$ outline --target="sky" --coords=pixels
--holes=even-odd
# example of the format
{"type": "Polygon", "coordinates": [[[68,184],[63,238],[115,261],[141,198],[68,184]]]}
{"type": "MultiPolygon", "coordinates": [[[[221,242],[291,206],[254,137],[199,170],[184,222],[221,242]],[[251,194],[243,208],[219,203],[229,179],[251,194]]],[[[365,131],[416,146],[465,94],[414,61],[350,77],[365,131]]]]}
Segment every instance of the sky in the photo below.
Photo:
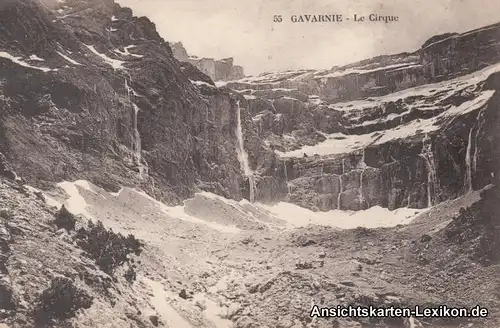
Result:
{"type": "Polygon", "coordinates": [[[135,16],[147,16],[156,24],[159,34],[169,42],[182,42],[190,55],[220,59],[234,56],[235,64],[243,66],[246,74],[256,74],[268,71],[292,69],[328,69],[337,65],[343,65],[375,56],[416,50],[428,39],[434,35],[449,32],[463,32],[500,21],[500,0],[225,0],[115,0],[122,5],[132,8],[135,16]],[[342,23],[291,23],[291,15],[325,15],[340,14],[345,18],[342,23]],[[373,14],[399,16],[398,22],[353,22],[353,14],[364,17],[373,14]],[[272,22],[274,15],[282,15],[283,19],[281,23],[272,22]]]}

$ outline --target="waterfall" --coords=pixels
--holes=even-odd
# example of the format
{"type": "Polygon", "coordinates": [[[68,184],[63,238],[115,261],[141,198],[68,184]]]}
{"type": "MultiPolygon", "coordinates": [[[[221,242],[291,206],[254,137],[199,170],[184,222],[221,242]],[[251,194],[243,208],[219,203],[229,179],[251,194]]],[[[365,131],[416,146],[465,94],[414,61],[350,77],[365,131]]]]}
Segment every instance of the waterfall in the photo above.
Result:
{"type": "Polygon", "coordinates": [[[427,189],[428,207],[432,207],[439,188],[437,178],[437,174],[435,166],[435,162],[433,153],[432,148],[432,139],[426,134],[422,141],[422,151],[419,157],[423,158],[426,164],[427,169],[428,173],[427,189]]]}
{"type": "Polygon", "coordinates": [[[286,162],[285,160],[283,163],[284,172],[286,181],[288,184],[288,176],[286,162]]]}
{"type": "Polygon", "coordinates": [[[132,98],[135,93],[129,84],[127,78],[125,78],[125,89],[126,87],[129,102],[132,104],[133,112],[133,127],[134,131],[133,138],[133,146],[134,160],[138,168],[139,172],[139,177],[142,177],[145,171],[146,167],[142,164],[141,145],[141,139],[140,134],[138,128],[138,117],[139,107],[134,103],[132,98]]]}
{"type": "Polygon", "coordinates": [[[429,159],[422,154],[420,154],[419,157],[423,158],[426,164],[427,169],[428,173],[427,190],[427,200],[428,198],[427,204],[428,202],[427,207],[432,207],[432,172],[431,165],[429,159]]]}
{"type": "Polygon", "coordinates": [[[475,174],[477,171],[477,162],[478,148],[479,150],[478,143],[479,133],[482,127],[482,122],[478,124],[478,127],[474,138],[475,146],[472,162],[472,170],[475,174]]]}
{"type": "Polygon", "coordinates": [[[129,86],[127,78],[126,77],[124,81],[126,90],[127,90],[128,100],[131,101],[131,87],[129,86]]]}
{"type": "Polygon", "coordinates": [[[363,169],[360,174],[360,179],[359,196],[359,200],[362,207],[364,202],[363,189],[363,175],[365,170],[363,169]]]}
{"type": "Polygon", "coordinates": [[[359,166],[362,170],[363,169],[367,167],[367,164],[365,162],[365,149],[363,149],[362,153],[362,157],[360,163],[359,161],[358,168],[359,166]]]}
{"type": "Polygon", "coordinates": [[[472,133],[474,128],[473,126],[470,130],[468,137],[468,141],[465,159],[466,173],[464,185],[465,191],[472,191],[472,169],[471,160],[472,140],[472,133]]]}
{"type": "Polygon", "coordinates": [[[342,191],[343,187],[342,176],[341,174],[339,178],[340,186],[340,187],[337,199],[337,209],[340,210],[341,198],[342,191]]]}
{"type": "Polygon", "coordinates": [[[141,144],[141,139],[140,134],[138,130],[137,118],[138,116],[139,109],[137,105],[133,104],[134,112],[134,151],[136,163],[138,167],[140,177],[144,172],[144,166],[142,165],[141,144]]]}
{"type": "Polygon", "coordinates": [[[477,118],[478,123],[477,124],[477,129],[474,140],[475,147],[472,162],[472,172],[475,173],[477,172],[477,162],[478,148],[479,150],[478,143],[479,134],[484,124],[483,114],[484,116],[484,111],[486,107],[484,107],[480,112],[477,118]]]}
{"type": "Polygon", "coordinates": [[[362,157],[360,162],[359,162],[358,166],[361,170],[360,177],[360,182],[359,180],[360,185],[359,190],[359,201],[362,207],[365,201],[363,194],[363,177],[365,170],[367,166],[365,162],[365,149],[363,149],[362,153],[362,157]]]}
{"type": "Polygon", "coordinates": [[[288,181],[289,181],[288,176],[287,168],[286,163],[286,161],[283,162],[283,163],[285,178],[288,191],[288,194],[292,193],[291,192],[291,187],[288,181]]]}
{"type": "Polygon", "coordinates": [[[238,149],[237,154],[240,164],[245,176],[249,179],[249,197],[250,202],[254,202],[255,198],[255,186],[253,172],[249,164],[248,153],[245,151],[244,146],[243,134],[241,122],[241,112],[240,103],[241,102],[237,101],[237,125],[236,132],[238,144],[238,149]]]}
{"type": "Polygon", "coordinates": [[[271,108],[273,109],[273,113],[278,113],[278,112],[275,107],[274,103],[274,99],[272,100],[271,101],[271,108]]]}
{"type": "Polygon", "coordinates": [[[342,173],[339,177],[340,188],[339,191],[337,199],[337,209],[340,210],[341,199],[341,195],[343,190],[343,184],[342,177],[345,171],[345,158],[343,158],[342,161],[342,173]]]}

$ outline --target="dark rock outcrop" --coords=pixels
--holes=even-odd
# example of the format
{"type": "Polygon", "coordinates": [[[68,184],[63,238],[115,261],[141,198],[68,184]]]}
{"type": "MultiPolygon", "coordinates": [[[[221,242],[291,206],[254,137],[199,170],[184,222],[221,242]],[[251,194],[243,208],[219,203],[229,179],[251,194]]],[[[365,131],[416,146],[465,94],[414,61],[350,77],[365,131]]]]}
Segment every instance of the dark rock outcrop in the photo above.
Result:
{"type": "Polygon", "coordinates": [[[1,152],[0,154],[0,175],[9,179],[14,180],[18,177],[17,176],[15,172],[13,170],[11,166],[7,161],[5,157],[1,152]]]}
{"type": "Polygon", "coordinates": [[[217,60],[210,58],[200,58],[193,56],[189,56],[186,50],[181,42],[171,44],[174,56],[179,61],[189,63],[198,68],[202,72],[210,77],[213,81],[228,81],[240,79],[245,76],[243,67],[239,66],[233,64],[234,60],[233,58],[228,58],[217,60]]]}
{"type": "Polygon", "coordinates": [[[500,191],[498,186],[493,186],[481,192],[481,200],[473,204],[468,208],[462,210],[460,215],[456,218],[444,229],[443,233],[447,241],[460,247],[461,252],[465,253],[473,260],[485,265],[489,265],[499,263],[500,259],[500,255],[497,250],[500,249],[500,216],[497,214],[500,209],[500,191]]]}
{"type": "Polygon", "coordinates": [[[438,38],[431,39],[425,43],[420,51],[420,60],[423,66],[424,75],[432,81],[446,78],[472,72],[497,62],[500,60],[500,41],[499,39],[500,27],[499,23],[460,34],[449,34],[443,35],[438,38]],[[474,52],[474,56],[470,55],[474,52]]]}
{"type": "MultiPolygon", "coordinates": [[[[279,157],[273,164],[274,172],[270,177],[262,178],[264,188],[272,185],[272,191],[282,193],[278,198],[316,210],[344,209],[359,210],[377,205],[394,209],[402,207],[424,208],[488,185],[498,173],[499,151],[497,107],[500,87],[498,75],[498,25],[493,25],[467,33],[442,35],[432,38],[417,52],[375,58],[325,72],[306,70],[269,73],[232,82],[227,85],[243,93],[260,137],[265,138],[269,148],[276,151],[279,157]],[[455,63],[439,74],[428,72],[429,60],[441,58],[444,53],[455,63]],[[478,48],[471,47],[472,34],[476,36],[478,48]],[[454,40],[455,53],[444,46],[454,40]],[[475,65],[476,58],[480,58],[485,65],[475,65]]],[[[262,198],[270,192],[261,191],[262,198]]]]}

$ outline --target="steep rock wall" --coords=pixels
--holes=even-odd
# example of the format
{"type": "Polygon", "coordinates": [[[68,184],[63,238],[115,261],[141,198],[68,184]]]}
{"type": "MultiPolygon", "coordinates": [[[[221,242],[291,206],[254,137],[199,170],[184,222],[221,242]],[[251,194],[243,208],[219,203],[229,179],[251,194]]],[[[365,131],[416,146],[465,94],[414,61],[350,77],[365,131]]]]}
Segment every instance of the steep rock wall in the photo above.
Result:
{"type": "Polygon", "coordinates": [[[424,75],[432,81],[472,72],[485,67],[500,60],[500,24],[496,24],[464,33],[448,35],[432,42],[427,42],[420,51],[420,60],[423,67],[424,75]]]}
{"type": "MultiPolygon", "coordinates": [[[[380,71],[344,76],[342,84],[333,84],[322,93],[310,80],[317,72],[305,71],[265,74],[252,80],[248,78],[228,84],[240,90],[246,99],[259,133],[270,149],[276,151],[278,156],[271,166],[274,172],[264,179],[261,185],[263,201],[268,197],[285,200],[316,210],[344,209],[358,210],[377,205],[394,209],[402,207],[425,208],[490,184],[498,173],[498,93],[499,69],[492,32],[496,27],[492,26],[477,31],[479,40],[489,39],[491,43],[468,53],[467,58],[460,59],[465,63],[471,63],[480,56],[488,66],[471,66],[465,71],[446,71],[444,77],[426,76],[421,65],[394,71],[407,73],[410,69],[419,72],[418,88],[394,87],[375,96],[362,95],[359,91],[359,80],[372,75],[375,79],[380,71]],[[322,97],[326,92],[337,97],[342,93],[364,100],[344,101],[322,97]],[[351,89],[345,87],[345,79],[351,79],[351,89]],[[309,89],[301,87],[306,81],[309,89]],[[485,47],[490,50],[483,53],[485,47]]],[[[470,34],[449,35],[433,39],[425,47],[431,47],[453,36],[463,43],[470,34]]],[[[370,70],[380,67],[369,61],[364,63],[370,70]]],[[[397,82],[394,76],[386,80],[384,84],[397,82]]],[[[390,71],[384,68],[384,74],[390,71]]]]}
{"type": "Polygon", "coordinates": [[[229,197],[240,197],[240,185],[243,179],[235,151],[236,101],[228,91],[215,88],[209,78],[197,70],[176,61],[168,44],[158,35],[152,22],[145,18],[134,17],[130,9],[120,7],[112,1],[66,1],[63,7],[47,8],[29,0],[10,0],[1,11],[0,44],[0,79],[2,86],[0,93],[0,149],[14,166],[16,172],[34,186],[44,187],[63,180],[86,179],[115,192],[122,186],[137,186],[170,203],[177,203],[193,194],[198,187],[229,197]],[[19,22],[23,22],[25,30],[19,30],[19,22]]]}
{"type": "Polygon", "coordinates": [[[227,58],[219,60],[216,60],[212,58],[200,58],[189,56],[186,50],[181,42],[178,42],[171,45],[173,52],[175,58],[180,61],[189,63],[198,68],[202,72],[210,77],[214,81],[228,81],[241,79],[245,76],[243,67],[234,65],[234,58],[227,58]]]}

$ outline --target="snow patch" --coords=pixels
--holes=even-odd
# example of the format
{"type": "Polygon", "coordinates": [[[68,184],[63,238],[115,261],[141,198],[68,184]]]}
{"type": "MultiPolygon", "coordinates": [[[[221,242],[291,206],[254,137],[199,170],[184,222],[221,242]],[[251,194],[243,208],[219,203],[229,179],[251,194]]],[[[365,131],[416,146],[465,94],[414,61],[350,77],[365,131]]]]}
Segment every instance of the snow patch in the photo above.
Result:
{"type": "Polygon", "coordinates": [[[89,182],[85,180],[78,180],[74,182],[74,184],[82,188],[95,194],[99,194],[91,188],[91,186],[89,182]]]}
{"type": "Polygon", "coordinates": [[[377,206],[372,207],[366,210],[358,211],[351,211],[333,210],[326,212],[315,212],[290,203],[282,202],[275,205],[268,205],[258,204],[263,208],[275,215],[279,219],[286,221],[292,227],[303,227],[310,224],[335,227],[343,229],[353,229],[359,227],[371,228],[386,227],[392,227],[401,224],[408,224],[418,215],[426,211],[419,209],[400,208],[393,211],[377,206]]]}
{"type": "Polygon", "coordinates": [[[200,86],[202,85],[207,86],[213,88],[214,86],[206,82],[202,81],[198,81],[190,80],[191,83],[195,85],[200,86]]]}
{"type": "Polygon", "coordinates": [[[422,65],[420,64],[413,64],[415,65],[411,65],[404,67],[398,68],[390,70],[389,72],[401,71],[402,70],[413,68],[422,67],[422,65]]]}
{"type": "Polygon", "coordinates": [[[289,92],[294,91],[298,91],[298,89],[292,88],[273,88],[269,90],[274,91],[284,91],[289,92]]]}
{"type": "Polygon", "coordinates": [[[305,146],[299,149],[293,151],[285,152],[276,151],[276,153],[282,157],[302,157],[304,153],[310,156],[315,154],[322,155],[330,155],[347,153],[364,148],[372,144],[380,145],[395,140],[404,139],[419,134],[426,134],[440,129],[444,125],[448,125],[455,117],[477,110],[486,105],[487,101],[492,97],[495,92],[494,90],[487,90],[482,92],[473,100],[467,101],[458,106],[452,106],[444,112],[434,117],[427,119],[418,119],[388,130],[374,132],[369,134],[355,135],[346,135],[339,133],[328,135],[327,140],[313,146],[305,146]]]}
{"type": "Polygon", "coordinates": [[[96,55],[102,58],[106,63],[110,65],[116,70],[121,69],[125,69],[125,67],[123,66],[125,63],[125,61],[116,60],[109,57],[104,54],[99,53],[92,45],[89,45],[83,44],[96,55]]]}
{"type": "Polygon", "coordinates": [[[375,144],[382,144],[392,140],[406,138],[415,135],[416,131],[419,133],[427,133],[441,129],[440,123],[442,122],[446,125],[457,116],[463,115],[481,108],[481,107],[485,105],[495,92],[494,90],[488,90],[480,93],[478,97],[470,101],[465,102],[458,106],[452,106],[444,112],[434,117],[427,119],[415,120],[387,131],[382,137],[375,142],[375,144]]]}
{"type": "Polygon", "coordinates": [[[83,65],[75,61],[69,57],[58,51],[56,51],[59,55],[67,61],[74,65],[82,66],[80,65],[83,65]]]}
{"type": "Polygon", "coordinates": [[[481,70],[453,79],[435,83],[418,86],[412,88],[406,89],[386,95],[377,97],[370,97],[370,100],[358,100],[345,102],[341,102],[330,105],[329,108],[342,111],[361,110],[367,108],[372,108],[380,104],[390,102],[395,102],[401,99],[412,97],[428,97],[433,95],[437,92],[443,92],[441,99],[445,98],[458,91],[458,86],[462,86],[462,90],[472,86],[474,86],[483,81],[492,74],[500,71],[500,63],[498,63],[487,67],[481,70]]]}
{"type": "Polygon", "coordinates": [[[118,192],[114,193],[110,192],[109,194],[117,198],[121,195],[120,194],[124,191],[124,188],[121,188],[118,192]]]}
{"type": "Polygon", "coordinates": [[[241,83],[260,84],[264,83],[267,84],[279,84],[283,80],[288,79],[292,80],[296,80],[300,78],[309,73],[315,72],[311,70],[288,70],[284,71],[279,71],[262,73],[256,76],[249,76],[237,81],[241,83]]]}
{"type": "Polygon", "coordinates": [[[216,87],[222,87],[227,85],[229,83],[225,81],[216,81],[215,83],[216,87]]]}
{"type": "Polygon", "coordinates": [[[33,66],[21,60],[23,58],[21,57],[16,57],[6,52],[0,51],[0,57],[7,59],[18,65],[23,67],[30,68],[42,71],[44,72],[57,71],[56,69],[52,69],[44,67],[39,67],[33,66]]]}
{"type": "Polygon", "coordinates": [[[410,63],[407,63],[403,64],[396,64],[367,70],[357,69],[345,69],[347,70],[333,72],[329,74],[317,76],[317,78],[325,79],[326,78],[331,78],[340,77],[352,74],[363,74],[372,73],[385,70],[392,69],[404,69],[412,67],[421,66],[420,64],[414,63],[408,64],[410,63]]]}
{"type": "Polygon", "coordinates": [[[77,187],[78,186],[82,185],[86,186],[86,183],[81,180],[79,180],[77,185],[77,182],[70,182],[64,181],[56,185],[64,190],[69,197],[65,202],[65,205],[69,212],[75,215],[82,215],[90,219],[94,218],[87,210],[88,205],[85,200],[81,195],[77,187]]]}
{"type": "Polygon", "coordinates": [[[41,58],[34,54],[30,56],[29,59],[35,61],[41,61],[41,62],[45,61],[45,60],[41,58]]]}
{"type": "Polygon", "coordinates": [[[131,45],[124,47],[124,51],[120,51],[119,49],[116,49],[113,51],[123,56],[130,56],[138,58],[142,58],[145,56],[141,55],[135,54],[129,52],[129,48],[130,49],[137,47],[136,45],[131,45]]]}
{"type": "Polygon", "coordinates": [[[328,155],[348,153],[365,147],[374,141],[373,136],[368,134],[362,135],[347,135],[340,133],[327,135],[327,140],[313,146],[305,146],[299,149],[287,152],[275,151],[280,157],[302,157],[304,153],[311,157],[316,154],[321,155],[328,155]]]}
{"type": "Polygon", "coordinates": [[[189,222],[204,225],[224,233],[228,233],[235,234],[241,231],[239,228],[232,226],[228,226],[212,222],[209,222],[192,216],[186,213],[184,205],[171,207],[159,201],[148,195],[144,192],[133,189],[125,188],[135,193],[144,197],[152,202],[165,214],[173,218],[175,218],[189,222]]]}

